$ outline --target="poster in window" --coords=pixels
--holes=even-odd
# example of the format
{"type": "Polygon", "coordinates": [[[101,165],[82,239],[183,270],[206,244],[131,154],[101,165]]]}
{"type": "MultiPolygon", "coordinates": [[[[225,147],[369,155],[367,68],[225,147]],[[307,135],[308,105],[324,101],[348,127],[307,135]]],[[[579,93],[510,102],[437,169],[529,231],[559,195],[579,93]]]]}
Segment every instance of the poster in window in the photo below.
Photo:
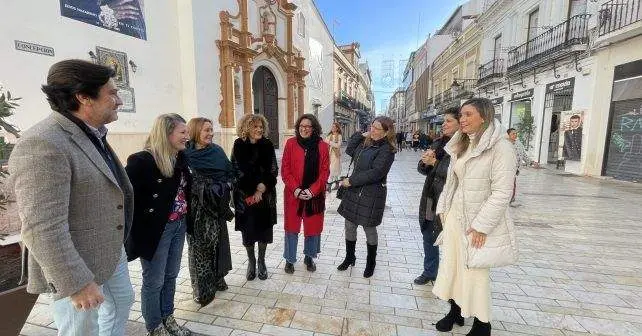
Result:
{"type": "Polygon", "coordinates": [[[146,40],[146,25],[144,15],[144,9],[143,0],[60,0],[60,7],[61,15],[68,18],[137,38],[146,40]]]}
{"type": "Polygon", "coordinates": [[[576,110],[574,111],[565,111],[561,112],[560,130],[564,130],[564,136],[559,138],[560,146],[562,152],[560,156],[566,160],[575,161],[581,161],[582,143],[583,121],[585,112],[576,110]]]}

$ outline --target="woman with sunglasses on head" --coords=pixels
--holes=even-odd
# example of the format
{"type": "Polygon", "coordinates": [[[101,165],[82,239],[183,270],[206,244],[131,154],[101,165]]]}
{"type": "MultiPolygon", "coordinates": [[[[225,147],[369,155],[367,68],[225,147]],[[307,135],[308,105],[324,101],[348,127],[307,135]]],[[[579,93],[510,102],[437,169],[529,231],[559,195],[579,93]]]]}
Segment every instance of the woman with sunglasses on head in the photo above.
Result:
{"type": "Polygon", "coordinates": [[[281,174],[284,185],[284,218],[285,234],[284,257],[286,261],[285,272],[290,274],[294,273],[294,264],[296,260],[298,237],[302,223],[304,230],[304,262],[308,271],[312,272],[316,271],[316,265],[313,260],[320,251],[320,237],[323,227],[325,204],[325,190],[329,175],[329,145],[321,139],[322,129],[316,117],[311,114],[302,114],[295,124],[295,136],[287,140],[283,152],[281,174]]]}
{"type": "Polygon", "coordinates": [[[380,115],[373,121],[370,127],[370,131],[362,134],[357,132],[348,141],[346,152],[353,160],[353,170],[350,176],[344,179],[341,184],[345,190],[337,212],[345,218],[345,231],[346,253],[345,260],[336,268],[342,271],[355,264],[356,259],[355,252],[357,236],[357,227],[362,226],[366,234],[367,246],[367,259],[363,277],[368,278],[373,275],[376,263],[376,256],[378,245],[377,227],[382,221],[387,195],[386,181],[388,173],[394,160],[396,149],[396,135],[392,119],[380,115]]]}

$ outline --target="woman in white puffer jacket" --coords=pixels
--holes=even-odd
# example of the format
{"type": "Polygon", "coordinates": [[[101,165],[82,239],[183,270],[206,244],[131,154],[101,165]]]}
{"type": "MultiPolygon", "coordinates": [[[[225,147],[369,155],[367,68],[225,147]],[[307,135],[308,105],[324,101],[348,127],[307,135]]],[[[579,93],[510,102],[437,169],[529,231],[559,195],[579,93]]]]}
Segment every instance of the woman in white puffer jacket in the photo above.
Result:
{"type": "Polygon", "coordinates": [[[442,217],[443,231],[435,244],[442,244],[443,253],[433,291],[438,298],[450,301],[451,311],[435,325],[438,331],[450,331],[455,323],[463,326],[465,317],[475,316],[472,329],[467,335],[490,335],[491,297],[489,268],[512,264],[518,258],[513,224],[508,211],[516,168],[515,152],[499,122],[493,119],[494,109],[491,101],[484,98],[472,98],[461,106],[460,129],[447,144],[445,149],[451,157],[446,183],[435,212],[442,217]]]}

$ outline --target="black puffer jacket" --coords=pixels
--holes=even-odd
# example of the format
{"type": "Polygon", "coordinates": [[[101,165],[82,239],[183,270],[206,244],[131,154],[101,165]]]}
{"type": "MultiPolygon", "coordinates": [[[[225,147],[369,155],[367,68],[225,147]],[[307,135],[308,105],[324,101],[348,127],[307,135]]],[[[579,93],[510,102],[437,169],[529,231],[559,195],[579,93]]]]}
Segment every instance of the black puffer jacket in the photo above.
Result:
{"type": "MultiPolygon", "coordinates": [[[[447,173],[450,162],[450,156],[444,151],[445,144],[451,139],[447,137],[441,137],[433,142],[430,148],[435,151],[438,162],[435,167],[426,165],[420,160],[417,167],[418,172],[426,176],[421,197],[419,211],[419,221],[421,225],[423,225],[423,221],[426,217],[428,200],[432,201],[430,210],[434,216],[437,203],[440,195],[445,185],[447,173]]],[[[439,220],[437,217],[435,220],[439,220]]]]}
{"type": "Polygon", "coordinates": [[[349,179],[351,186],[346,189],[340,205],[337,212],[346,219],[355,224],[367,227],[373,227],[381,224],[385,206],[387,192],[386,183],[387,175],[394,160],[394,149],[385,138],[374,142],[364,147],[364,138],[359,132],[350,138],[345,152],[354,159],[353,170],[349,179]]]}

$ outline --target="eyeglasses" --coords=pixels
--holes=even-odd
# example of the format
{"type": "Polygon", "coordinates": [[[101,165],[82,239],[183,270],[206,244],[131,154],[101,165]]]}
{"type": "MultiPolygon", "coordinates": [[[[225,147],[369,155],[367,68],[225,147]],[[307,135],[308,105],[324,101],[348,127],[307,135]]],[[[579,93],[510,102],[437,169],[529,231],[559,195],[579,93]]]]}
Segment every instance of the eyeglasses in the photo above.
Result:
{"type": "Polygon", "coordinates": [[[383,128],[378,127],[374,125],[371,125],[370,127],[377,130],[383,131],[383,128]]]}
{"type": "Polygon", "coordinates": [[[299,128],[304,129],[311,129],[314,127],[311,125],[300,125],[299,128]]]}

